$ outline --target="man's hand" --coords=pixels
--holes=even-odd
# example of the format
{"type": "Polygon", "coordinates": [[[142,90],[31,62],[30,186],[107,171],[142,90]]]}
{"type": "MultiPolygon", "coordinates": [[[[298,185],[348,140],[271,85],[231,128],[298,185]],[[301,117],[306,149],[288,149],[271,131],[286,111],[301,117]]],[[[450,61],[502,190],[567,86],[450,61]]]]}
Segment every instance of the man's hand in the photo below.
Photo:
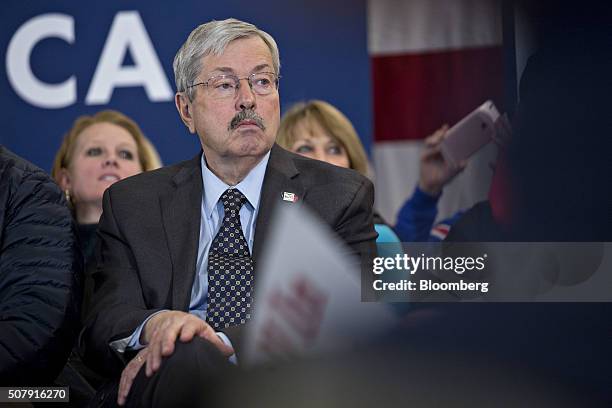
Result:
{"type": "Polygon", "coordinates": [[[431,135],[424,140],[425,146],[421,155],[420,164],[419,187],[422,191],[432,196],[437,196],[441,193],[442,189],[449,181],[466,167],[467,162],[462,162],[456,168],[447,162],[441,152],[440,146],[446,135],[448,129],[448,125],[444,125],[431,135]]]}
{"type": "Polygon", "coordinates": [[[127,365],[122,372],[119,385],[118,397],[117,402],[119,406],[123,406],[126,401],[134,379],[140,370],[142,366],[145,362],[150,349],[148,347],[139,351],[139,352],[127,365]]]}
{"type": "Polygon", "coordinates": [[[201,319],[191,314],[179,311],[166,311],[153,316],[146,324],[141,335],[141,343],[146,344],[149,351],[146,357],[146,375],[149,377],[155,373],[159,368],[163,357],[169,356],[174,352],[175,342],[178,337],[181,342],[190,342],[196,335],[211,342],[224,355],[228,357],[234,354],[234,350],[228,346],[218,337],[213,328],[201,319]]]}

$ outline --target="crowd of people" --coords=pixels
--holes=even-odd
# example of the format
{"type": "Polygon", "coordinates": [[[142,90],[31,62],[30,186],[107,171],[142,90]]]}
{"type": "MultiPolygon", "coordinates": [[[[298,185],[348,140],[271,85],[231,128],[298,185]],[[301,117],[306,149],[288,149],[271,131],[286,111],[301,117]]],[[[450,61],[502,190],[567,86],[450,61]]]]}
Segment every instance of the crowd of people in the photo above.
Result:
{"type": "MultiPolygon", "coordinates": [[[[466,165],[450,166],[440,148],[449,128],[445,124],[424,140],[418,184],[392,223],[376,214],[371,172],[363,145],[349,119],[332,105],[319,99],[294,105],[281,119],[279,92],[280,65],[278,45],[269,34],[246,22],[230,19],[202,24],[193,31],[175,56],[176,108],[187,130],[199,138],[202,150],[184,162],[162,168],[160,156],[133,120],[111,109],[77,119],[60,144],[50,175],[0,147],[0,337],[0,382],[4,385],[66,385],[74,389],[73,405],[196,406],[211,398],[203,384],[213,384],[221,375],[239,378],[242,338],[251,313],[252,289],[262,248],[270,232],[268,224],[283,194],[290,191],[326,223],[362,260],[372,259],[377,242],[421,242],[445,238],[431,232],[437,220],[437,201],[445,187],[466,165]]],[[[547,68],[539,55],[529,63],[514,137],[498,163],[490,200],[442,222],[453,225],[449,240],[589,239],[585,230],[595,213],[583,214],[588,206],[570,202],[546,213],[545,202],[528,200],[534,194],[542,199],[542,188],[534,188],[533,174],[538,172],[534,149],[543,155],[542,148],[525,135],[543,131],[540,117],[533,118],[534,101],[555,106],[541,94],[554,91],[553,80],[543,81],[547,68]],[[578,212],[566,229],[555,228],[553,216],[578,212]],[[548,232],[533,224],[535,215],[548,232]]],[[[439,336],[443,327],[457,329],[477,313],[489,322],[504,315],[512,328],[512,308],[481,309],[443,306],[429,310],[419,307],[390,347],[409,344],[422,348],[428,334],[439,336]]],[[[607,231],[595,229],[592,239],[605,240],[607,231]]],[[[589,197],[591,182],[579,188],[583,197],[589,197]]],[[[436,337],[434,343],[442,347],[449,345],[436,337]]],[[[556,136],[568,131],[559,124],[556,136]]],[[[467,342],[479,336],[460,335],[467,342]]],[[[558,191],[544,188],[554,199],[558,191]]],[[[557,308],[546,312],[554,320],[557,308]]],[[[560,81],[569,72],[556,72],[560,81]]],[[[520,312],[539,316],[531,309],[520,312]]]]}

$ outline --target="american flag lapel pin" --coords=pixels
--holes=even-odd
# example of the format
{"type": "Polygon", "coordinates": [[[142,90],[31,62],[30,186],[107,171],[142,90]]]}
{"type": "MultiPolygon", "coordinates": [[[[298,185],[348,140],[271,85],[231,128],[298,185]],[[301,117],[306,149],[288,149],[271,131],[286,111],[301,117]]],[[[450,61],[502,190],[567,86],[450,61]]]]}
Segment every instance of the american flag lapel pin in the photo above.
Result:
{"type": "Polygon", "coordinates": [[[294,203],[298,201],[298,197],[296,194],[289,192],[283,192],[283,201],[291,202],[294,203]]]}

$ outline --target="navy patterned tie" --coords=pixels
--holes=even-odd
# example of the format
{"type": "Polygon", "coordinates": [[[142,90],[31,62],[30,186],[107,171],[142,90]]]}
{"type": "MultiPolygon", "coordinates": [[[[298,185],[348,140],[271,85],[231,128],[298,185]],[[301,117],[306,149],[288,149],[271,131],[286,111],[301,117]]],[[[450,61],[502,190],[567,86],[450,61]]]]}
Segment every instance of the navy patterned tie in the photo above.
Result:
{"type": "Polygon", "coordinates": [[[224,216],[221,226],[210,247],[208,259],[208,280],[209,284],[208,297],[207,321],[213,328],[217,330],[245,323],[250,317],[251,296],[253,277],[253,264],[248,245],[243,233],[239,213],[240,209],[247,199],[238,189],[230,188],[223,193],[220,199],[224,207],[224,216]]]}

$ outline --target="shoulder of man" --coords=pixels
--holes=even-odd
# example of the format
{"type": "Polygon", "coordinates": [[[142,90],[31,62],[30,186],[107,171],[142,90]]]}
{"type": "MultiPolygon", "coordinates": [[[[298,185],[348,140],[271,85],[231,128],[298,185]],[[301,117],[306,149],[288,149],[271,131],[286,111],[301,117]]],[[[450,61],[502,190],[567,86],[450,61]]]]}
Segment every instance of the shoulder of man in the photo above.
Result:
{"type": "Polygon", "coordinates": [[[49,175],[40,168],[21,157],[17,156],[13,152],[0,145],[0,173],[2,176],[0,180],[2,180],[4,185],[11,183],[17,184],[28,178],[33,178],[50,184],[52,188],[60,192],[59,188],[51,179],[49,175]]]}
{"type": "Polygon", "coordinates": [[[329,225],[349,244],[375,239],[376,235],[372,221],[372,210],[374,199],[374,188],[371,181],[354,170],[339,167],[325,162],[319,161],[282,151],[280,155],[282,160],[274,159],[277,163],[283,160],[287,163],[286,169],[292,168],[296,179],[303,188],[301,201],[317,214],[323,221],[329,225]]]}
{"type": "Polygon", "coordinates": [[[11,209],[21,209],[24,205],[28,206],[35,202],[44,202],[46,207],[58,213],[59,218],[62,216],[71,217],[63,194],[58,186],[45,171],[26,160],[16,155],[4,147],[0,145],[0,200],[4,209],[4,215],[10,214],[11,209]]]}
{"type": "Polygon", "coordinates": [[[199,164],[199,154],[197,157],[171,165],[154,170],[147,171],[124,179],[117,182],[110,186],[108,190],[114,195],[119,195],[128,194],[135,199],[140,198],[146,198],[156,196],[174,187],[177,180],[187,178],[193,175],[200,176],[201,172],[199,164]]]}
{"type": "Polygon", "coordinates": [[[285,150],[281,148],[282,154],[288,159],[292,160],[298,172],[303,184],[308,187],[332,188],[339,192],[355,191],[363,186],[367,188],[373,188],[373,184],[370,180],[354,170],[340,167],[323,161],[311,159],[285,150]]]}

